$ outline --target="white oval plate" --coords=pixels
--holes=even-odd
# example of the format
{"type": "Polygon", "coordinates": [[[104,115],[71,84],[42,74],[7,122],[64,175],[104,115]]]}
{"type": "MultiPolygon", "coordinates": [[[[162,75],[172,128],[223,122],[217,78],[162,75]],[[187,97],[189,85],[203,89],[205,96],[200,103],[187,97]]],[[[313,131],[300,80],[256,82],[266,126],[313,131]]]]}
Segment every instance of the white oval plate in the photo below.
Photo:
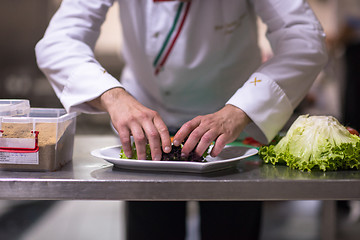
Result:
{"type": "Polygon", "coordinates": [[[120,158],[121,145],[92,150],[91,154],[96,157],[101,158],[111,163],[116,167],[125,169],[140,170],[163,171],[188,172],[201,173],[216,171],[225,169],[235,167],[240,160],[244,159],[257,154],[258,150],[254,148],[245,147],[241,146],[235,146],[227,145],[219,155],[215,158],[210,156],[210,155],[205,158],[207,162],[198,162],[176,161],[157,161],[147,160],[125,159],[120,158]]]}

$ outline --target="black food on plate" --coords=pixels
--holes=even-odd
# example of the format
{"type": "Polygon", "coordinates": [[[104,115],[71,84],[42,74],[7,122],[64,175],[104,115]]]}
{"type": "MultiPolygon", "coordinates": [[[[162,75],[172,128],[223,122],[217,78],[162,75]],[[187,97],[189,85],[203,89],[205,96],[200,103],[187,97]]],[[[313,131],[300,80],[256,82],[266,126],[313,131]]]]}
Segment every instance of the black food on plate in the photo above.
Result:
{"type": "Polygon", "coordinates": [[[182,147],[180,146],[174,146],[173,144],[171,152],[168,153],[162,152],[162,156],[161,161],[184,161],[199,162],[203,162],[205,161],[203,156],[200,156],[195,153],[195,150],[191,151],[189,155],[186,157],[182,157],[181,155],[181,151],[182,147]]]}

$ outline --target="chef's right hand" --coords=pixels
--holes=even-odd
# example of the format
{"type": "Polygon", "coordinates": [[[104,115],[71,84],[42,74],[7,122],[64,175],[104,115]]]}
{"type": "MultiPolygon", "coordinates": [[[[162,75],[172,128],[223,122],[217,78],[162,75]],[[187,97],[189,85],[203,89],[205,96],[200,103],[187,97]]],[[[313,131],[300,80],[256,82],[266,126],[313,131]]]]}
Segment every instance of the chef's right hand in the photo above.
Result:
{"type": "Polygon", "coordinates": [[[149,143],[153,160],[160,160],[162,155],[161,147],[168,154],[171,150],[171,142],[169,132],[167,127],[157,112],[150,109],[144,106],[122,88],[114,88],[105,92],[98,98],[88,103],[108,112],[111,118],[113,124],[118,133],[125,154],[128,158],[132,158],[132,150],[130,137],[132,134],[137,151],[138,159],[146,159],[146,144],[149,143]]]}

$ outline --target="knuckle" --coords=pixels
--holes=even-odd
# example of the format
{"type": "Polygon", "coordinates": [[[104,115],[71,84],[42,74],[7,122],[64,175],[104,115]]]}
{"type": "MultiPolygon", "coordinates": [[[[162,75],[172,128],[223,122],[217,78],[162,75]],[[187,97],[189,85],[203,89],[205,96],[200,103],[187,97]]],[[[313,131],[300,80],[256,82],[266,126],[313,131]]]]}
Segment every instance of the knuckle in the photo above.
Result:
{"type": "Polygon", "coordinates": [[[143,113],[144,116],[142,117],[145,117],[149,119],[153,119],[161,116],[157,113],[157,112],[153,110],[148,110],[150,111],[144,112],[143,113]]]}
{"type": "Polygon", "coordinates": [[[139,135],[141,136],[134,136],[135,143],[136,142],[137,142],[141,144],[146,143],[146,137],[143,135],[139,135]]]}
{"type": "Polygon", "coordinates": [[[129,132],[125,130],[125,131],[120,129],[118,132],[118,135],[121,141],[122,142],[128,144],[126,143],[130,143],[130,137],[129,132]]]}
{"type": "Polygon", "coordinates": [[[193,125],[191,121],[184,123],[183,127],[184,126],[186,128],[192,128],[193,125]]]}
{"type": "Polygon", "coordinates": [[[203,136],[202,139],[204,142],[208,143],[212,142],[214,138],[212,138],[214,137],[208,134],[207,134],[203,136]]]}
{"type": "Polygon", "coordinates": [[[157,112],[152,110],[150,113],[151,114],[153,118],[160,118],[160,114],[157,112]]]}
{"type": "Polygon", "coordinates": [[[135,120],[134,116],[128,116],[123,118],[122,118],[117,121],[117,125],[121,128],[123,128],[129,126],[129,123],[133,122],[135,120]]]}
{"type": "Polygon", "coordinates": [[[213,127],[215,127],[213,126],[217,123],[211,118],[204,118],[202,121],[202,123],[206,125],[206,126],[213,127]]]}
{"type": "Polygon", "coordinates": [[[159,127],[158,130],[161,134],[165,134],[168,133],[168,129],[165,127],[159,127]]]}
{"type": "Polygon", "coordinates": [[[143,112],[138,112],[134,118],[132,120],[136,121],[134,120],[140,120],[140,121],[144,119],[148,119],[149,118],[147,113],[143,112]]]}
{"type": "Polygon", "coordinates": [[[152,130],[148,132],[148,138],[149,138],[153,139],[159,137],[159,133],[157,131],[153,130],[152,130]]]}
{"type": "Polygon", "coordinates": [[[155,155],[161,153],[161,148],[158,146],[152,146],[151,148],[151,152],[155,155]]]}
{"type": "Polygon", "coordinates": [[[121,140],[122,145],[127,146],[131,144],[131,143],[130,139],[126,138],[124,138],[120,137],[120,142],[121,140]]]}
{"type": "Polygon", "coordinates": [[[193,131],[192,136],[197,139],[199,139],[201,137],[201,133],[198,131],[193,131]]]}
{"type": "Polygon", "coordinates": [[[116,119],[118,120],[113,120],[113,124],[115,128],[120,129],[118,128],[122,128],[126,125],[124,119],[116,119]]]}
{"type": "Polygon", "coordinates": [[[197,116],[192,120],[196,122],[199,121],[200,122],[202,120],[203,116],[201,115],[197,116]]]}

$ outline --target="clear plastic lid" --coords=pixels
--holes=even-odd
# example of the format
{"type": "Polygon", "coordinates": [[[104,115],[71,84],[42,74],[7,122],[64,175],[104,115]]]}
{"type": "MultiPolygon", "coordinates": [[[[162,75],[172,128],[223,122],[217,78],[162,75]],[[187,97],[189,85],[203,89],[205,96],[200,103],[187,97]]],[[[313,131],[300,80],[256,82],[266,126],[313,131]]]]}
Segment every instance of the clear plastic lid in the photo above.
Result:
{"type": "Polygon", "coordinates": [[[0,99],[0,117],[3,116],[25,116],[29,114],[30,110],[30,105],[29,100],[19,99],[0,99]]]}

